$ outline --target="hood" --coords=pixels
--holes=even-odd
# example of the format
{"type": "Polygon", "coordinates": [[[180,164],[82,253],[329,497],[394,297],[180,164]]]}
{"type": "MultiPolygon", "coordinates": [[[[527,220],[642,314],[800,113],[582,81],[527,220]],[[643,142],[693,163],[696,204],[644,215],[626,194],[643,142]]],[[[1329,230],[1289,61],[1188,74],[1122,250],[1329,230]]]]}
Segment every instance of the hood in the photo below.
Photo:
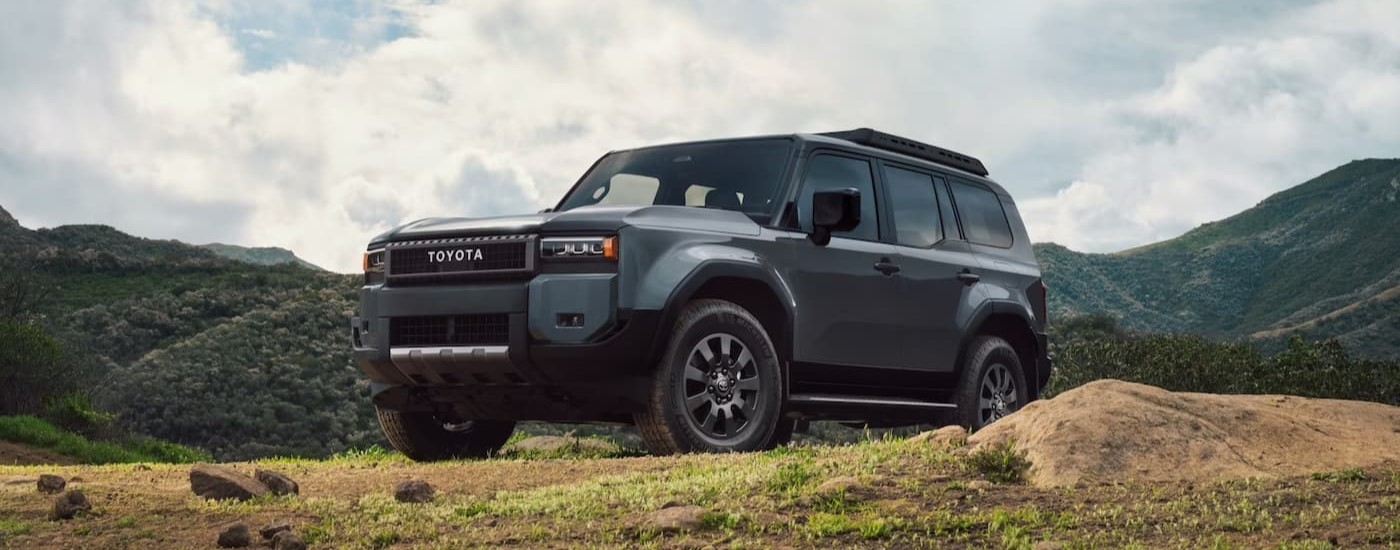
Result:
{"type": "Polygon", "coordinates": [[[405,224],[374,237],[370,243],[371,247],[385,242],[466,236],[526,234],[546,234],[613,233],[628,225],[672,227],[680,229],[702,229],[721,232],[750,235],[757,235],[760,227],[743,213],[721,210],[673,206],[588,206],[561,212],[479,218],[451,217],[426,218],[405,224]]]}

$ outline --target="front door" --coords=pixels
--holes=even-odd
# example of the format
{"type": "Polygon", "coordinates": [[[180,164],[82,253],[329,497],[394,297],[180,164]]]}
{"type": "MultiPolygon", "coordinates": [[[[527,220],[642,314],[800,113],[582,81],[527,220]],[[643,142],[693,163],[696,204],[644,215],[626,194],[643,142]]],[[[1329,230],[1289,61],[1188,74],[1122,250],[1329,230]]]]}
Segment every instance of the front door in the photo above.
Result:
{"type": "Polygon", "coordinates": [[[795,240],[794,261],[787,276],[797,303],[794,337],[794,361],[805,364],[793,370],[794,382],[859,384],[864,368],[887,367],[898,363],[900,354],[892,328],[900,287],[898,274],[892,270],[896,253],[893,246],[881,241],[880,215],[872,163],[868,159],[818,150],[807,161],[797,205],[799,227],[810,234],[812,196],[816,191],[853,188],[861,193],[861,221],[852,231],[833,233],[829,245],[819,247],[807,239],[795,240]]]}

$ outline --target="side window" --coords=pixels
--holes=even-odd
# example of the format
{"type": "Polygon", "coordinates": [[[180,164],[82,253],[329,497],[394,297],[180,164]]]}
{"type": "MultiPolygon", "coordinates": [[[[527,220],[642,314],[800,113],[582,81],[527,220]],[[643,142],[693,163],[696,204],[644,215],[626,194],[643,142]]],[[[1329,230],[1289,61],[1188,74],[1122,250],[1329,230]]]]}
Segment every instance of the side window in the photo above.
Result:
{"type": "Polygon", "coordinates": [[[954,180],[951,185],[953,196],[962,224],[966,240],[972,243],[1005,248],[1011,246],[1013,240],[1009,223],[998,196],[989,189],[960,181],[954,180]]]}
{"type": "Polygon", "coordinates": [[[800,226],[804,231],[812,231],[811,210],[813,194],[818,191],[853,188],[859,191],[861,199],[861,222],[850,232],[833,232],[833,236],[875,241],[879,239],[878,222],[873,178],[869,161],[827,154],[817,154],[809,159],[798,204],[798,215],[800,226]]]}
{"type": "Polygon", "coordinates": [[[924,248],[933,245],[943,238],[934,178],[930,175],[885,165],[886,185],[896,233],[896,242],[901,245],[924,248]]]}

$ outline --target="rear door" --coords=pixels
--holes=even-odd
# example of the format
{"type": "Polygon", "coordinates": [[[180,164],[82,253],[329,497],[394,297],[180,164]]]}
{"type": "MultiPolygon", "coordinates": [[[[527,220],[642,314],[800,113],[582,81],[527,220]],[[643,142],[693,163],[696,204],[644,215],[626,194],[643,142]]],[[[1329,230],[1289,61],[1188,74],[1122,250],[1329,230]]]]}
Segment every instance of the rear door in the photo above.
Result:
{"type": "MultiPolygon", "coordinates": [[[[893,329],[898,338],[898,346],[903,352],[898,355],[896,365],[904,369],[932,373],[950,373],[954,371],[966,316],[971,311],[969,276],[978,266],[968,244],[961,237],[943,179],[932,171],[882,161],[881,166],[891,213],[895,244],[899,258],[902,299],[897,302],[895,312],[898,323],[893,329]]],[[[920,377],[914,380],[931,380],[920,377]]]]}
{"type": "Polygon", "coordinates": [[[794,357],[797,362],[813,364],[793,371],[794,381],[849,384],[862,378],[863,367],[888,367],[899,361],[898,339],[892,328],[897,322],[891,314],[899,300],[900,284],[894,273],[884,274],[876,268],[879,263],[891,264],[895,254],[894,247],[881,241],[881,219],[873,165],[870,159],[845,153],[818,150],[807,158],[797,200],[798,224],[803,231],[810,233],[812,196],[816,191],[854,188],[861,193],[861,222],[849,232],[834,232],[828,246],[818,246],[806,239],[794,242],[794,262],[787,274],[798,305],[794,334],[794,357]]]}

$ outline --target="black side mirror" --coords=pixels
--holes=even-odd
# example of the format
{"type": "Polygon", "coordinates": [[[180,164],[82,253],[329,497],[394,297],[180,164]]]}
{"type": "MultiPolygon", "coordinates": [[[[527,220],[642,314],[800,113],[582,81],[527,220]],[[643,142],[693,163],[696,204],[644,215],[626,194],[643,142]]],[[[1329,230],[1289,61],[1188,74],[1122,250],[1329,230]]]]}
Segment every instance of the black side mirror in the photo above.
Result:
{"type": "Polygon", "coordinates": [[[832,231],[850,231],[860,224],[860,192],[852,187],[848,189],[820,191],[814,193],[812,207],[813,232],[811,236],[812,241],[820,247],[829,244],[832,231]]]}

